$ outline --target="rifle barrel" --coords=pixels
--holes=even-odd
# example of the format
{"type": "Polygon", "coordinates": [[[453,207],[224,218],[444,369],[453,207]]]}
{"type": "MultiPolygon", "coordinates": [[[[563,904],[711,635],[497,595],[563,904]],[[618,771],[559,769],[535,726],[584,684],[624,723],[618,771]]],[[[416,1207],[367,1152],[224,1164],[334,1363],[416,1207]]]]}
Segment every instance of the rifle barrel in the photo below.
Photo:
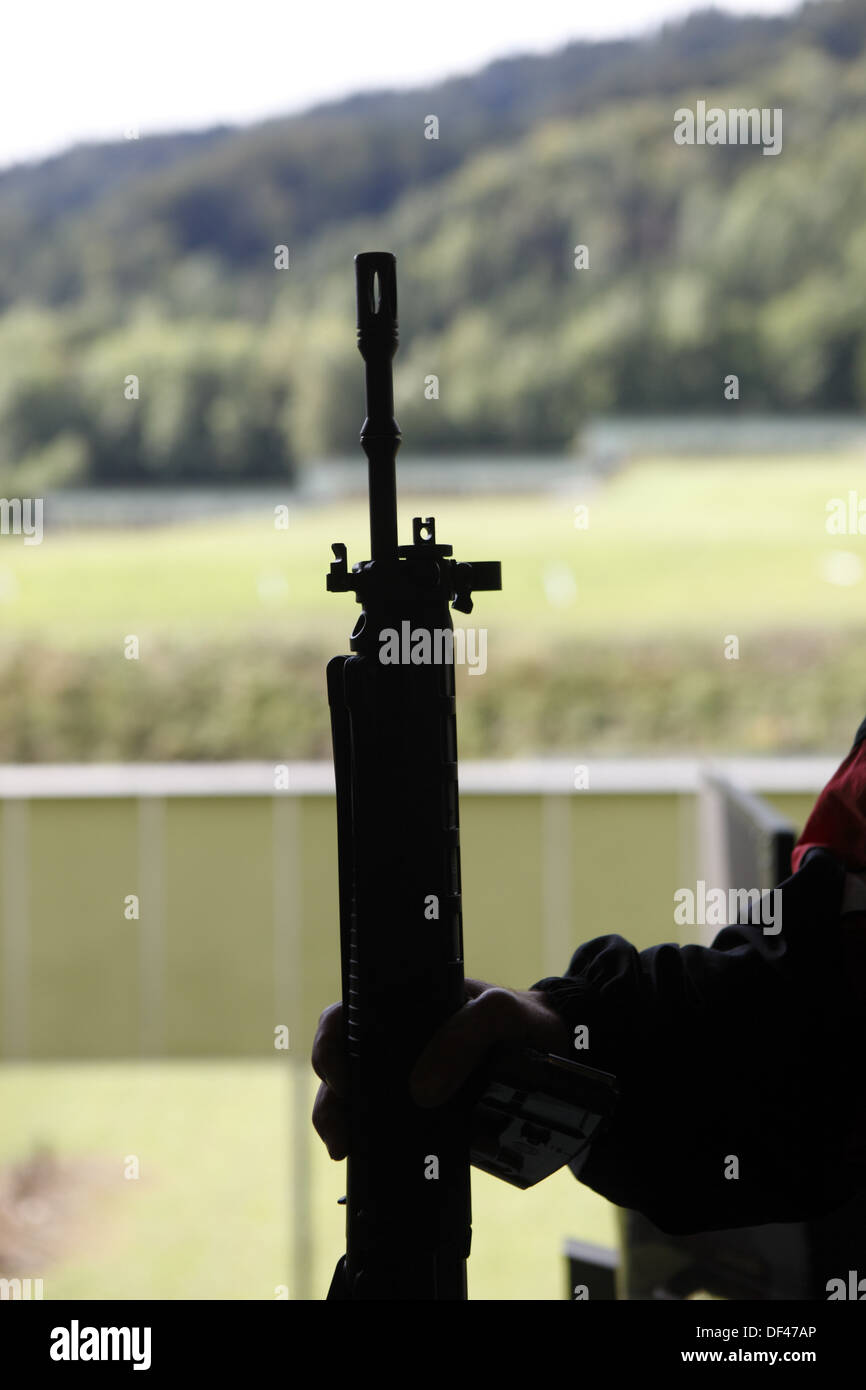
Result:
{"type": "Polygon", "coordinates": [[[362,446],[368,458],[370,513],[371,558],[378,561],[396,558],[398,541],[395,460],[401,441],[400,427],[394,416],[392,361],[399,342],[397,309],[396,262],[393,253],[369,252],[356,255],[357,341],[366,369],[366,417],[360,436],[362,446]]]}

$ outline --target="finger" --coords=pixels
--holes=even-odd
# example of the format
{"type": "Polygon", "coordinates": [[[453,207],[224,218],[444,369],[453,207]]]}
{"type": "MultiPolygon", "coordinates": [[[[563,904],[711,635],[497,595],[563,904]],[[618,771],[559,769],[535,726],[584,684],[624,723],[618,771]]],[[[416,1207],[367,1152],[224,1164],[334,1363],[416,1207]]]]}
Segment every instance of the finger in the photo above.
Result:
{"type": "Polygon", "coordinates": [[[348,1152],[348,1110],[346,1106],[324,1082],[319,1088],[313,1108],[312,1117],[314,1128],[324,1142],[332,1159],[340,1160],[346,1157],[348,1152]]]}
{"type": "Polygon", "coordinates": [[[342,1003],[337,1003],[330,1006],[321,1014],[312,1049],[312,1065],[316,1073],[331,1089],[338,1096],[346,1098],[349,1090],[348,1069],[345,1053],[345,1042],[342,1023],[342,1003]]]}
{"type": "Polygon", "coordinates": [[[465,995],[467,1000],[474,999],[484,992],[494,987],[490,983],[470,978],[464,978],[464,985],[465,995]]]}
{"type": "Polygon", "coordinates": [[[485,991],[451,1016],[426,1047],[417,1062],[410,1079],[410,1094],[417,1105],[428,1106],[441,1104],[455,1093],[494,1046],[504,1041],[520,1039],[527,1029],[518,998],[508,990],[488,987],[485,991]]]}

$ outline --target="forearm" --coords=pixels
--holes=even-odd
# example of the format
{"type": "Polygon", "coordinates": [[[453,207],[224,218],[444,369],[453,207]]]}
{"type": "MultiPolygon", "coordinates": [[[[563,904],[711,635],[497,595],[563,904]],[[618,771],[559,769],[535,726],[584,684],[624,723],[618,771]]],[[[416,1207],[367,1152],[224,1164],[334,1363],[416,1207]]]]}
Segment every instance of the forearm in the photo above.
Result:
{"type": "Polygon", "coordinates": [[[595,1143],[580,1179],[620,1204],[637,1208],[666,1229],[682,1231],[794,1219],[844,1199],[846,1175],[842,1158],[850,1116],[852,1078],[844,1063],[855,1003],[845,983],[845,960],[838,914],[843,872],[829,856],[817,856],[783,886],[783,931],[773,937],[750,925],[725,928],[711,947],[663,945],[640,952],[619,936],[600,937],[578,949],[564,977],[542,979],[534,986],[580,1046],[568,1054],[617,1075],[622,1099],[607,1133],[595,1143]]]}

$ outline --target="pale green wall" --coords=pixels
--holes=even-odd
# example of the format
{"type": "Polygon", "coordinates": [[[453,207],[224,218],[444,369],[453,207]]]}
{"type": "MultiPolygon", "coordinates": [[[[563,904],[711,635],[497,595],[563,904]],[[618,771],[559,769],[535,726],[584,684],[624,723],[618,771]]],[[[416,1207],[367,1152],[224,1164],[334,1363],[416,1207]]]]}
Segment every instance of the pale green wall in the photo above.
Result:
{"type": "MultiPolygon", "coordinates": [[[[47,1059],[272,1055],[275,1024],[288,1024],[294,1051],[308,1048],[318,1011],[339,993],[335,827],[332,799],[312,796],[276,802],[266,797],[174,797],[162,799],[40,799],[4,803],[2,920],[5,988],[0,994],[1,1055],[47,1059]],[[124,918],[125,896],[140,895],[140,920],[124,918]]],[[[471,795],[461,798],[466,973],[519,987],[566,968],[571,951],[583,940],[616,930],[642,946],[673,937],[670,902],[681,875],[683,805],[676,795],[471,795]]]]}

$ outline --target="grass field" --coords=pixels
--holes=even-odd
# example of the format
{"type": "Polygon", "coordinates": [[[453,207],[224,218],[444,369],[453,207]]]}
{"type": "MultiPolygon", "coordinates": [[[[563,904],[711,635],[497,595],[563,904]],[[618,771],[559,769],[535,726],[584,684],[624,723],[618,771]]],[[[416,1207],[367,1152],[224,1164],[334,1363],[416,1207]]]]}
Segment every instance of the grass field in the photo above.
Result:
{"type": "MultiPolygon", "coordinates": [[[[853,626],[863,623],[864,537],[827,534],[827,503],[866,486],[866,462],[850,454],[792,460],[648,461],[623,472],[595,490],[540,497],[473,498],[403,499],[401,523],[405,542],[413,512],[435,510],[440,537],[453,545],[458,558],[501,558],[505,593],[480,600],[477,620],[524,646],[563,633],[619,640],[649,633],[752,632],[759,628],[853,626]],[[574,507],[582,503],[590,510],[587,530],[576,529],[574,507]]],[[[282,639],[340,642],[354,618],[351,598],[326,594],[324,584],[332,540],[348,543],[350,563],[368,556],[365,508],[359,504],[292,509],[288,530],[276,531],[271,516],[138,530],[46,534],[41,546],[24,546],[17,537],[0,540],[0,612],[5,632],[56,646],[119,642],[124,635],[229,642],[252,631],[279,634],[282,639]]]]}
{"type": "MultiPolygon", "coordinates": [[[[208,1063],[4,1066],[0,1072],[0,1109],[3,1115],[0,1163],[23,1157],[28,1144],[46,1144],[65,1159],[77,1158],[98,1168],[102,1179],[81,1198],[78,1230],[59,1260],[28,1272],[43,1279],[44,1299],[272,1299],[299,1296],[292,1261],[292,1149],[290,1084],[281,1068],[265,1062],[208,1063]],[[131,1154],[140,1160],[140,1178],[125,1180],[123,1167],[131,1154]]],[[[563,1172],[525,1194],[482,1174],[473,1174],[473,1253],[470,1270],[472,1299],[560,1299],[564,1297],[563,1237],[575,1236],[610,1245],[614,1244],[614,1209],[563,1172]]],[[[344,1242],[344,1214],[336,1199],[345,1189],[345,1165],[333,1164],[309,1129],[311,1259],[302,1274],[308,1297],[323,1298],[344,1242]]],[[[309,1114],[314,1093],[311,1076],[300,1110],[309,1114]]]]}
{"type": "MultiPolygon", "coordinates": [[[[673,750],[781,753],[826,750],[843,744],[866,691],[865,537],[855,534],[828,533],[828,503],[858,495],[866,464],[850,453],[823,458],[645,461],[592,488],[583,483],[555,494],[504,498],[439,497],[435,504],[440,535],[461,559],[501,559],[504,592],[479,594],[473,614],[457,621],[486,629],[486,677],[476,681],[458,667],[463,756],[529,756],[582,749],[613,754],[673,750]],[[579,506],[588,507],[587,528],[574,526],[579,506]],[[736,661],[729,658],[730,637],[739,643],[736,661]]],[[[346,542],[351,563],[368,557],[367,518],[360,503],[293,508],[287,530],[275,530],[273,515],[149,528],[47,533],[41,546],[25,546],[17,536],[0,541],[0,761],[108,761],[327,757],[331,740],[321,686],[327,657],[345,649],[357,612],[352,596],[324,589],[331,541],[346,542]],[[138,661],[123,660],[128,637],[138,638],[138,661]]],[[[402,499],[402,539],[408,539],[412,513],[433,510],[428,499],[402,499]]]]}

